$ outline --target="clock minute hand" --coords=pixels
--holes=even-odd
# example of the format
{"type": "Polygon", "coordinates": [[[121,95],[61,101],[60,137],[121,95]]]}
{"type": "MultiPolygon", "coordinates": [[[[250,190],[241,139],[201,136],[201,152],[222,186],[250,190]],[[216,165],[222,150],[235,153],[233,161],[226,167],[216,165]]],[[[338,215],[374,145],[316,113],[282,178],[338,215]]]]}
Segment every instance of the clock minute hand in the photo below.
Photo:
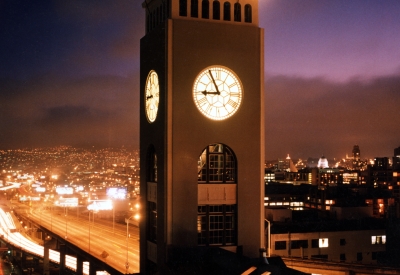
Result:
{"type": "Polygon", "coordinates": [[[216,84],[215,80],[211,72],[211,70],[209,70],[209,73],[212,79],[212,80],[217,92],[215,93],[210,92],[207,94],[215,94],[220,95],[220,93],[217,85],[216,84]]]}

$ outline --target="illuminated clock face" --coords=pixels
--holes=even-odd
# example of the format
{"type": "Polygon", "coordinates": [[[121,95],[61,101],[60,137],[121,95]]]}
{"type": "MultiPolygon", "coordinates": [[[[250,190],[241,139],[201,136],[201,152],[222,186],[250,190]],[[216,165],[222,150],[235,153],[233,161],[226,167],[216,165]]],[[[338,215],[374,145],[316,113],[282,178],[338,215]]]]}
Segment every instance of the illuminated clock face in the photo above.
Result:
{"type": "Polygon", "coordinates": [[[239,109],[243,96],[243,89],[240,80],[234,72],[227,67],[219,66],[210,66],[200,72],[194,82],[193,89],[193,98],[196,106],[200,112],[208,118],[215,120],[223,120],[232,116],[239,109]]]}
{"type": "Polygon", "coordinates": [[[151,123],[155,121],[157,115],[159,103],[159,83],[158,76],[156,72],[152,70],[152,71],[149,72],[146,82],[145,91],[145,109],[147,120],[151,123]]]}

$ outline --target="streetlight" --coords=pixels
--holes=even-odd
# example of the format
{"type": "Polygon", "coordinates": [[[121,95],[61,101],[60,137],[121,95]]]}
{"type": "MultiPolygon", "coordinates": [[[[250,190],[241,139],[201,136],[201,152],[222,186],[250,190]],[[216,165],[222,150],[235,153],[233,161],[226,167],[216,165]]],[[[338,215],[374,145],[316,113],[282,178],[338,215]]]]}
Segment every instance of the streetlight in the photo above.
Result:
{"type": "Polygon", "coordinates": [[[54,206],[50,205],[50,216],[51,220],[50,218],[51,222],[51,230],[49,231],[52,231],[52,211],[53,207],[54,206]]]}
{"type": "Polygon", "coordinates": [[[65,219],[66,217],[65,222],[65,239],[67,239],[67,221],[68,209],[69,208],[65,207],[65,219]]]}
{"type": "MultiPolygon", "coordinates": [[[[89,239],[88,237],[89,243],[89,254],[90,252],[90,233],[91,235],[90,230],[91,226],[90,217],[90,209],[88,213],[89,213],[89,239]]],[[[93,216],[95,215],[93,214],[92,214],[93,216]]]]}
{"type": "Polygon", "coordinates": [[[128,244],[129,246],[128,242],[129,238],[128,239],[129,230],[128,232],[129,228],[129,220],[133,218],[137,220],[139,220],[139,215],[137,214],[135,214],[133,215],[127,219],[125,219],[126,224],[127,224],[126,241],[126,265],[125,263],[126,269],[126,274],[128,274],[129,265],[128,256],[128,244]]]}

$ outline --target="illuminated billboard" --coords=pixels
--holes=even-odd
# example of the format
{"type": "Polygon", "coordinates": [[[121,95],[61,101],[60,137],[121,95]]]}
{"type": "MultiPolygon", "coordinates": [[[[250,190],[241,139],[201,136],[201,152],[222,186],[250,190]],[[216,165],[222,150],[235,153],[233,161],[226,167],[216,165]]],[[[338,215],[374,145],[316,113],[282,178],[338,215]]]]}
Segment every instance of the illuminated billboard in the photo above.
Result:
{"type": "Polygon", "coordinates": [[[113,205],[111,200],[93,200],[95,201],[91,201],[91,202],[87,207],[88,210],[92,211],[107,210],[111,210],[113,209],[113,205]]]}
{"type": "Polygon", "coordinates": [[[126,188],[116,187],[108,187],[106,191],[107,196],[112,199],[119,199],[121,200],[126,199],[127,195],[127,190],[126,188]]]}
{"type": "Polygon", "coordinates": [[[66,207],[74,207],[78,206],[78,198],[59,198],[58,202],[55,203],[59,205],[59,206],[66,207]]]}
{"type": "Polygon", "coordinates": [[[56,188],[56,190],[57,194],[62,195],[69,194],[73,194],[73,188],[71,187],[60,187],[62,186],[56,188]]]}
{"type": "Polygon", "coordinates": [[[36,192],[45,192],[46,190],[46,188],[42,187],[38,186],[40,187],[36,187],[35,191],[36,189],[36,192]]]}

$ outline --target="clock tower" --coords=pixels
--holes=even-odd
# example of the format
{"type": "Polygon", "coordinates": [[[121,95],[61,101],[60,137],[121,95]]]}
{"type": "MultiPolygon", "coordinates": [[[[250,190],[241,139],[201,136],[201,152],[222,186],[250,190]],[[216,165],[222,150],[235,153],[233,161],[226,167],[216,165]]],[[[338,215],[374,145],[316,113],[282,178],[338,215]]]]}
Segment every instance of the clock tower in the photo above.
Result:
{"type": "Polygon", "coordinates": [[[145,0],[142,5],[146,13],[146,35],[141,39],[140,60],[140,182],[142,209],[142,219],[140,223],[140,271],[144,274],[165,270],[170,263],[189,255],[194,251],[204,250],[210,247],[219,247],[251,257],[259,257],[260,249],[264,248],[264,107],[263,30],[258,27],[258,0],[145,0]]]}

